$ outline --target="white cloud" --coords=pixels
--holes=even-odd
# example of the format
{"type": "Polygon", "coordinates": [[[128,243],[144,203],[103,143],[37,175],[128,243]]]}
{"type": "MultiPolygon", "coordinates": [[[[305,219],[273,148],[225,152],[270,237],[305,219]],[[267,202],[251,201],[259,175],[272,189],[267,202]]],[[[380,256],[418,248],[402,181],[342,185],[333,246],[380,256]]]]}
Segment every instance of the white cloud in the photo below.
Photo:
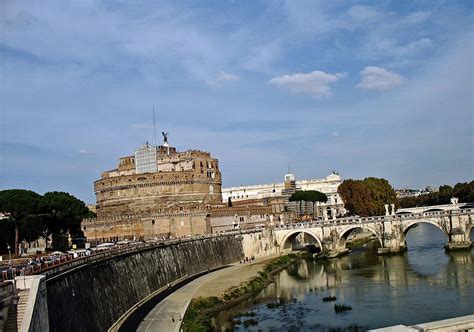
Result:
{"type": "Polygon", "coordinates": [[[316,98],[327,97],[331,95],[331,89],[330,84],[334,83],[342,78],[346,77],[346,73],[329,74],[322,71],[313,71],[309,73],[298,73],[272,78],[268,83],[279,86],[288,90],[293,93],[299,93],[308,94],[316,98]]]}
{"type": "Polygon", "coordinates": [[[237,75],[229,73],[222,71],[220,71],[216,79],[217,82],[235,81],[239,80],[239,78],[237,75]]]}
{"type": "Polygon", "coordinates": [[[230,82],[234,82],[239,80],[240,79],[237,75],[223,71],[221,70],[214,79],[208,80],[205,82],[209,85],[216,85],[221,83],[230,82]]]}
{"type": "Polygon", "coordinates": [[[396,73],[392,72],[380,67],[372,66],[368,66],[363,69],[360,73],[362,78],[356,87],[362,89],[367,90],[386,91],[394,88],[404,83],[406,79],[402,76],[396,73]]]}
{"type": "Polygon", "coordinates": [[[82,154],[86,154],[89,152],[87,150],[83,149],[79,149],[79,153],[82,154]]]}

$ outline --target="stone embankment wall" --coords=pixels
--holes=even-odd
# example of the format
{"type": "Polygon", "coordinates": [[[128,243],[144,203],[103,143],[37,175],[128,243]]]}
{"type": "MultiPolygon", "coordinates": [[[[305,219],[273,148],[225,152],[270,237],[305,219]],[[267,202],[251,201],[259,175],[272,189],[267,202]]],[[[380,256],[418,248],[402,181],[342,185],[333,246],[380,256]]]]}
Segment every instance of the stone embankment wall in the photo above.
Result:
{"type": "Polygon", "coordinates": [[[206,238],[147,249],[129,254],[125,253],[105,261],[92,262],[69,270],[57,275],[48,277],[47,284],[49,319],[50,331],[105,331],[124,313],[136,303],[154,291],[175,280],[237,261],[244,258],[243,235],[230,235],[213,238],[206,238]]]}

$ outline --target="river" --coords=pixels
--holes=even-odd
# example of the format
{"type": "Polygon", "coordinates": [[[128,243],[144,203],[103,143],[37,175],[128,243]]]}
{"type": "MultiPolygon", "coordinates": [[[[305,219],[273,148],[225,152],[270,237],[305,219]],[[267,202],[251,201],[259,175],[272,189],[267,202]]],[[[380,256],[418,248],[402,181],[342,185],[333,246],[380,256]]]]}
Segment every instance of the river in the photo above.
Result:
{"type": "Polygon", "coordinates": [[[443,246],[446,242],[444,234],[434,226],[427,224],[421,224],[408,232],[407,239],[408,249],[405,253],[391,256],[379,256],[370,248],[356,248],[349,254],[340,258],[323,261],[301,261],[284,270],[275,278],[275,282],[262,291],[256,298],[218,316],[217,323],[221,328],[231,328],[229,317],[240,312],[249,312],[251,316],[234,318],[242,323],[233,326],[233,331],[348,331],[363,330],[401,324],[410,325],[470,314],[474,314],[474,266],[473,262],[474,250],[445,253],[443,246]],[[335,303],[351,306],[352,310],[337,314],[334,309],[335,303]],[[333,302],[323,302],[323,297],[334,296],[338,299],[333,302]],[[253,320],[254,326],[243,326],[245,320],[253,320]]]}

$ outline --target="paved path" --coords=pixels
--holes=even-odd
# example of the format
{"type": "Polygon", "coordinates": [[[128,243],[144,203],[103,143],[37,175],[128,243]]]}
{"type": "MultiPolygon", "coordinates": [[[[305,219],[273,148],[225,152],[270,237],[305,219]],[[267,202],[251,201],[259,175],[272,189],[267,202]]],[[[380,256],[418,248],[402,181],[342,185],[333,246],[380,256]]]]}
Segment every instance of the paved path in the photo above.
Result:
{"type": "Polygon", "coordinates": [[[252,263],[241,264],[237,262],[226,268],[205,275],[194,280],[171,294],[154,307],[152,311],[148,314],[136,330],[140,332],[163,331],[179,331],[181,323],[179,317],[183,317],[192,298],[200,296],[217,296],[233,286],[237,286],[244,281],[254,276],[256,276],[266,262],[277,256],[267,256],[264,258],[258,259],[252,263]]]}

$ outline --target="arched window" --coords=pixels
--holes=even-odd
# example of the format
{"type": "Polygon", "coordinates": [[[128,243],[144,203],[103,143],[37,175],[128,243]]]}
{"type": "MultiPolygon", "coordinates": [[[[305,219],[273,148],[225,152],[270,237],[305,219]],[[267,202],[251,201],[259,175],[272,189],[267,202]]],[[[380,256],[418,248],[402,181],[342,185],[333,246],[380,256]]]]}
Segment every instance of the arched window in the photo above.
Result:
{"type": "Polygon", "coordinates": [[[210,185],[209,188],[209,193],[212,194],[214,193],[214,190],[213,185],[210,185]]]}

